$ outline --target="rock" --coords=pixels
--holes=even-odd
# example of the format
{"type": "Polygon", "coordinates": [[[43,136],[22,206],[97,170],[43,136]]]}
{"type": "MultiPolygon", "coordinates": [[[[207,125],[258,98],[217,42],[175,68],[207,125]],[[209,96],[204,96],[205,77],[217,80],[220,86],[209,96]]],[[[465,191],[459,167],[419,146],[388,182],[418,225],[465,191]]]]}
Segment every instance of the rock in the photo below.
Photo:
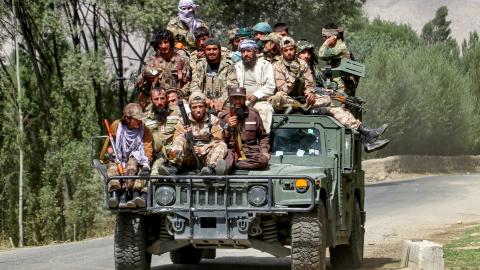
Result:
{"type": "Polygon", "coordinates": [[[404,268],[414,270],[444,270],[443,248],[440,244],[433,242],[425,240],[405,240],[401,260],[401,267],[404,268]]]}

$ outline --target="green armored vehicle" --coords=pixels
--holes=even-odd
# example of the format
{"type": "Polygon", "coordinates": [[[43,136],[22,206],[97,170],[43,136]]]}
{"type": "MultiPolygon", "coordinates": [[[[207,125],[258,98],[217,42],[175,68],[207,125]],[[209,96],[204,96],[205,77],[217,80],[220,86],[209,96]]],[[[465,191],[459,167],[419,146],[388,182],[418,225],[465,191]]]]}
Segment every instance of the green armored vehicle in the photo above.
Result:
{"type": "MultiPolygon", "coordinates": [[[[335,267],[354,268],[361,265],[363,258],[365,213],[364,208],[364,173],[361,168],[362,147],[359,134],[344,127],[333,118],[328,116],[290,115],[274,115],[271,136],[271,158],[268,169],[253,171],[237,171],[227,176],[197,176],[192,172],[174,176],[151,177],[148,182],[147,207],[142,209],[111,209],[117,216],[115,232],[115,259],[116,269],[150,269],[151,256],[169,252],[173,264],[194,264],[203,259],[214,259],[216,249],[239,249],[254,248],[279,257],[292,256],[292,269],[326,269],[326,248],[330,248],[330,261],[335,267]]],[[[107,182],[105,168],[94,161],[107,182]]],[[[106,201],[109,195],[105,189],[106,201]]]]}

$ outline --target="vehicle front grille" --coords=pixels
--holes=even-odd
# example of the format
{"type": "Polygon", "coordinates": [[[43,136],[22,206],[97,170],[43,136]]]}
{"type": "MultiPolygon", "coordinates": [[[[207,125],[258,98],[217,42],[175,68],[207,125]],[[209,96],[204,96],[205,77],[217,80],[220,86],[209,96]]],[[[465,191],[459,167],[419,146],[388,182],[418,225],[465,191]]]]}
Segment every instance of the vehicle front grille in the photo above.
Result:
{"type": "MultiPolygon", "coordinates": [[[[225,186],[195,187],[194,185],[192,193],[192,197],[193,205],[204,206],[216,206],[225,204],[224,192],[225,186]]],[[[241,206],[247,203],[246,196],[245,187],[228,187],[227,204],[229,206],[241,206]]],[[[180,193],[180,204],[187,205],[189,201],[189,187],[187,186],[181,188],[180,193]]]]}

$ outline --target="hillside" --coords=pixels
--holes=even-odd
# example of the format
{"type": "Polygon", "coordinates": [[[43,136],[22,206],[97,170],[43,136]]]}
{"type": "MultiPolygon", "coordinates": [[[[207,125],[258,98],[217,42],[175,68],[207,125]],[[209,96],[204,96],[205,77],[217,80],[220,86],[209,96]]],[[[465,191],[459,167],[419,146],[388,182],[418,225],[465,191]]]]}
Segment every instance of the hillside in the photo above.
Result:
{"type": "Polygon", "coordinates": [[[413,29],[420,33],[423,25],[434,17],[436,11],[440,6],[444,5],[448,6],[449,14],[448,18],[451,22],[452,35],[459,43],[468,37],[468,33],[474,31],[480,32],[480,20],[478,15],[480,14],[480,0],[367,0],[364,6],[364,10],[370,20],[379,17],[382,19],[399,23],[403,23],[411,25],[413,29]]]}

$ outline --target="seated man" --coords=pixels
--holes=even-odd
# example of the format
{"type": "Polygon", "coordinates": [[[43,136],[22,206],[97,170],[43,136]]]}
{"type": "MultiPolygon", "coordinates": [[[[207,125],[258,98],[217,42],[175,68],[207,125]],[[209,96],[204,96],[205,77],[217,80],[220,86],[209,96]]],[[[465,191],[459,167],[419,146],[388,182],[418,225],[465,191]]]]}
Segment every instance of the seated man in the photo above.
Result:
{"type": "Polygon", "coordinates": [[[384,132],[387,126],[385,125],[377,129],[370,129],[363,126],[361,122],[352,115],[349,111],[342,107],[337,107],[332,105],[330,96],[325,94],[317,94],[314,87],[315,83],[310,68],[307,63],[296,56],[296,50],[295,41],[290,37],[284,37],[281,41],[281,50],[282,56],[280,61],[276,62],[274,66],[277,91],[275,95],[269,99],[275,110],[280,111],[288,107],[298,107],[299,102],[292,98],[304,95],[305,104],[301,104],[302,109],[311,113],[315,112],[323,114],[330,114],[343,125],[348,128],[357,130],[362,136],[362,141],[367,152],[378,150],[386,146],[390,140],[377,140],[380,135],[384,132]]]}
{"type": "Polygon", "coordinates": [[[214,38],[208,38],[205,42],[204,50],[206,57],[197,61],[192,73],[191,92],[203,92],[207,97],[207,107],[213,111],[218,112],[222,110],[224,105],[228,100],[228,95],[227,86],[237,86],[237,80],[236,71],[233,62],[227,59],[226,55],[222,54],[221,49],[220,41],[214,38]]]}
{"type": "Polygon", "coordinates": [[[169,152],[172,146],[175,127],[181,117],[177,106],[167,104],[167,97],[165,88],[158,86],[151,90],[151,103],[146,109],[147,117],[144,124],[152,131],[154,142],[154,148],[156,159],[152,167],[152,175],[169,175],[177,173],[175,167],[169,165],[169,161],[167,153],[169,152]]]}
{"type": "MultiPolygon", "coordinates": [[[[220,125],[220,120],[216,117],[207,113],[206,101],[206,97],[203,93],[195,92],[190,95],[189,102],[191,111],[190,115],[185,113],[185,119],[183,118],[184,112],[182,112],[182,118],[176,126],[173,145],[170,155],[174,160],[175,165],[183,168],[202,167],[199,175],[224,175],[226,170],[224,158],[227,152],[227,145],[223,142],[222,129],[220,125]],[[192,135],[194,153],[192,153],[188,140],[190,135],[192,135]]],[[[182,111],[182,102],[179,107],[182,111]]]]}
{"type": "MultiPolygon", "coordinates": [[[[117,120],[112,123],[110,127],[111,133],[115,140],[115,148],[124,169],[124,175],[131,176],[137,175],[138,169],[140,168],[140,176],[148,177],[150,173],[150,165],[153,159],[153,139],[151,131],[142,122],[145,118],[140,105],[135,103],[130,103],[125,106],[122,120],[117,120]]],[[[146,195],[147,189],[146,180],[133,180],[129,179],[123,183],[119,180],[111,180],[108,184],[108,190],[110,193],[108,204],[110,208],[133,208],[146,206],[146,195]]],[[[112,159],[107,166],[107,175],[110,177],[120,175],[117,165],[112,159]]],[[[112,158],[114,150],[110,146],[107,151],[112,158]]]]}
{"type": "Polygon", "coordinates": [[[273,114],[273,109],[271,104],[267,101],[270,96],[274,94],[275,88],[275,82],[272,64],[262,58],[257,57],[258,48],[255,41],[246,39],[240,43],[239,48],[242,55],[242,61],[235,64],[237,78],[239,85],[246,88],[246,97],[248,106],[253,106],[259,113],[262,119],[264,127],[267,133],[269,133],[273,114]]]}
{"type": "Polygon", "coordinates": [[[269,135],[264,129],[262,121],[258,112],[254,109],[245,105],[246,99],[246,89],[243,87],[229,87],[230,107],[230,111],[223,111],[219,116],[224,127],[224,139],[228,146],[228,153],[225,159],[228,172],[235,168],[240,169],[260,169],[264,168],[268,165],[268,161],[270,157],[269,152],[269,135]]]}

